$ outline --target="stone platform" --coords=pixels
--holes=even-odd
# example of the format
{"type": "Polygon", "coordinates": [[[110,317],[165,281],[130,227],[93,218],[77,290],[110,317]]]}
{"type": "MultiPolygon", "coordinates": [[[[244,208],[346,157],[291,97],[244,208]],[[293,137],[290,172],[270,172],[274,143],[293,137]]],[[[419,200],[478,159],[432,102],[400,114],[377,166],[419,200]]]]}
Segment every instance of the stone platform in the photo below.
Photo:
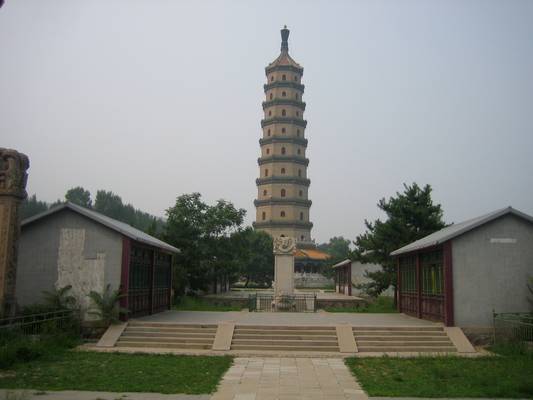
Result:
{"type": "MultiPolygon", "coordinates": [[[[354,308],[361,307],[367,304],[366,300],[360,297],[352,296],[348,296],[337,293],[326,292],[318,290],[308,290],[296,289],[294,294],[317,294],[316,305],[317,309],[336,308],[354,308]]],[[[249,295],[257,294],[274,294],[273,290],[259,290],[255,291],[241,290],[234,290],[224,293],[207,295],[202,298],[208,302],[215,305],[240,307],[244,308],[248,308],[248,301],[249,295]]]]}

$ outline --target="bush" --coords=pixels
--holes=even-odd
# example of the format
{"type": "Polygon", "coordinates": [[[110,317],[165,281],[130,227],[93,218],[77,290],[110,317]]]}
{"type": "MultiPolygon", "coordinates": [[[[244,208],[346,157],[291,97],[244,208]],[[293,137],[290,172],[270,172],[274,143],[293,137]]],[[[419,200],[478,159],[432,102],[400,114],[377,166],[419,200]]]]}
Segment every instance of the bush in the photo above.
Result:
{"type": "Polygon", "coordinates": [[[4,327],[0,330],[0,369],[6,369],[17,363],[29,362],[44,357],[52,357],[79,344],[81,340],[80,337],[80,324],[78,318],[72,318],[63,320],[61,326],[57,326],[57,321],[48,321],[41,324],[34,334],[28,334],[19,329],[14,328],[4,327]]]}

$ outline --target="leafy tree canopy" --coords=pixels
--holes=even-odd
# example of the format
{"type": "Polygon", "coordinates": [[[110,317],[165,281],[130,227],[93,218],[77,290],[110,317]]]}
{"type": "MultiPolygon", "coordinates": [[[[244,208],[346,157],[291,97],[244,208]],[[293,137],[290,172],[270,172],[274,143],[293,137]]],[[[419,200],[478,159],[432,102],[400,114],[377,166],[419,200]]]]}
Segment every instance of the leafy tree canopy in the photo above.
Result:
{"type": "Polygon", "coordinates": [[[238,209],[231,203],[224,200],[218,200],[214,206],[204,204],[199,193],[180,195],[176,200],[175,205],[166,211],[167,221],[163,238],[182,251],[176,256],[176,268],[184,270],[190,289],[206,289],[209,282],[212,282],[215,277],[228,277],[237,275],[239,267],[233,248],[232,234],[238,232],[242,224],[246,210],[238,209]]]}
{"type": "Polygon", "coordinates": [[[35,194],[25,199],[21,204],[20,213],[22,221],[23,220],[32,216],[48,210],[49,206],[46,202],[38,200],[35,194]]]}
{"type": "Polygon", "coordinates": [[[251,281],[259,286],[270,287],[274,277],[274,266],[273,243],[271,236],[264,232],[260,231],[256,231],[249,226],[233,235],[233,245],[239,264],[239,271],[241,276],[245,281],[245,288],[251,281]]]}
{"type": "Polygon", "coordinates": [[[362,286],[369,295],[377,296],[391,285],[396,286],[396,265],[389,253],[407,244],[419,239],[445,227],[443,219],[443,211],[440,204],[434,204],[431,197],[432,187],[426,184],[422,189],[415,183],[409,186],[405,184],[403,193],[397,192],[395,197],[390,197],[387,201],[384,197],[378,203],[377,207],[386,214],[386,221],[378,220],[371,222],[365,220],[366,232],[358,236],[355,241],[355,249],[353,253],[354,258],[358,259],[364,263],[374,263],[382,266],[382,270],[374,272],[367,272],[367,276],[373,281],[362,286]]]}
{"type": "Polygon", "coordinates": [[[331,258],[327,262],[325,270],[323,272],[324,275],[329,277],[333,276],[333,271],[330,267],[342,261],[350,258],[352,252],[350,247],[352,242],[342,236],[336,236],[332,238],[331,237],[328,243],[324,243],[317,246],[319,250],[321,250],[329,254],[331,258]]]}
{"type": "Polygon", "coordinates": [[[91,208],[92,204],[91,195],[89,191],[80,186],[68,189],[65,195],[65,199],[70,202],[81,206],[87,208],[91,208]]]}

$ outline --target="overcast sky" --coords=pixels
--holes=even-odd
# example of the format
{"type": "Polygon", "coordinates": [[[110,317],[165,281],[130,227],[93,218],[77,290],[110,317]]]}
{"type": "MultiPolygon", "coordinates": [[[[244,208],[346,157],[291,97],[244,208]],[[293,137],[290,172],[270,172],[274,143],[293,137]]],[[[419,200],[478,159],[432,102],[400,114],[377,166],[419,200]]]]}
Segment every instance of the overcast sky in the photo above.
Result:
{"type": "Polygon", "coordinates": [[[248,210],[247,224],[253,221],[263,95],[264,67],[279,55],[280,29],[286,23],[290,29],[289,52],[304,68],[309,167],[313,236],[320,242],[338,234],[352,239],[364,230],[364,220],[379,217],[376,201],[402,190],[403,183],[432,184],[435,201],[443,205],[446,222],[457,222],[509,205],[533,215],[533,1],[426,1],[293,1],[57,0],[7,0],[0,10],[0,146],[14,148],[30,156],[28,191],[49,202],[62,197],[68,188],[81,185],[95,194],[97,189],[111,190],[136,207],[161,217],[179,194],[199,191],[209,203],[223,197],[248,210]]]}

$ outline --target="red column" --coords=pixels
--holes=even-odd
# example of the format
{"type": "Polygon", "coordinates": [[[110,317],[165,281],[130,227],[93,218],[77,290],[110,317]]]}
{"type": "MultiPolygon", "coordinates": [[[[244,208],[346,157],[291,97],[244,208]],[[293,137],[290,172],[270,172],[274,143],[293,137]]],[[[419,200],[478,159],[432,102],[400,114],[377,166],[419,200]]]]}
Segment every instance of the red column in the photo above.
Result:
{"type": "Polygon", "coordinates": [[[417,297],[417,314],[418,318],[422,318],[422,294],[421,275],[420,254],[421,253],[417,253],[416,256],[416,275],[417,297]]]}
{"type": "Polygon", "coordinates": [[[352,265],[351,261],[348,265],[348,295],[351,296],[352,294],[352,265]]]}
{"type": "Polygon", "coordinates": [[[155,271],[156,255],[156,251],[155,249],[156,248],[152,249],[152,256],[151,275],[151,279],[150,300],[150,314],[154,314],[154,307],[155,287],[155,271]]]}

